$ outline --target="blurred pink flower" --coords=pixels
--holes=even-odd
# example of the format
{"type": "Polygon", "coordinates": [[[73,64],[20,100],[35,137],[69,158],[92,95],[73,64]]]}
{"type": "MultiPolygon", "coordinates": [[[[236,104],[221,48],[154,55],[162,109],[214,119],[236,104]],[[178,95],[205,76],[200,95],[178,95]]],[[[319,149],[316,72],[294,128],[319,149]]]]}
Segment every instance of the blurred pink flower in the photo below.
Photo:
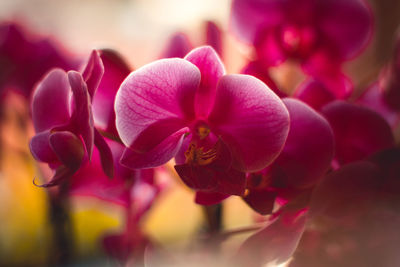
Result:
{"type": "Polygon", "coordinates": [[[36,82],[47,72],[52,68],[57,67],[66,70],[76,69],[78,63],[68,54],[64,51],[51,40],[40,36],[36,36],[36,33],[28,32],[19,25],[15,23],[0,23],[0,87],[3,91],[6,88],[14,88],[24,96],[29,98],[36,82]]]}
{"type": "Polygon", "coordinates": [[[281,0],[234,0],[232,4],[231,23],[231,30],[241,40],[255,46],[259,59],[271,66],[277,65],[290,58],[299,60],[301,64],[313,65],[317,68],[321,68],[322,59],[327,58],[326,62],[340,62],[352,58],[366,46],[371,37],[373,17],[368,4],[362,0],[291,0],[287,1],[281,0]]]}
{"type": "MultiPolygon", "coordinates": [[[[170,38],[160,57],[161,58],[173,58],[175,57],[184,58],[184,56],[194,48],[193,44],[190,41],[186,33],[178,32],[174,34],[170,38]]],[[[204,23],[206,28],[205,32],[204,44],[213,47],[216,52],[217,52],[219,56],[222,56],[222,42],[221,31],[217,24],[212,21],[207,21],[204,23]]]]}

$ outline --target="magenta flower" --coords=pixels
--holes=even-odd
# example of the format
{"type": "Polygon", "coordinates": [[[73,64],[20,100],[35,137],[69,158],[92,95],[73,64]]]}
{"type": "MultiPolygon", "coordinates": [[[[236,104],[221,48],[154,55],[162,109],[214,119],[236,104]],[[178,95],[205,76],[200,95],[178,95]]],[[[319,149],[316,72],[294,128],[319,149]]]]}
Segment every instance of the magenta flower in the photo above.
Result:
{"type": "Polygon", "coordinates": [[[290,58],[299,60],[301,64],[313,65],[317,68],[321,68],[321,60],[326,57],[328,62],[340,62],[352,58],[366,46],[372,34],[372,14],[366,2],[362,0],[319,0],[315,1],[307,0],[266,0],[262,1],[252,0],[234,0],[232,5],[231,28],[234,34],[241,40],[255,46],[259,58],[269,66],[277,65],[290,58]]]}
{"type": "Polygon", "coordinates": [[[76,60],[71,60],[71,56],[62,51],[55,43],[48,39],[36,35],[35,33],[23,31],[22,27],[14,23],[0,23],[0,86],[3,91],[6,87],[15,89],[27,98],[29,98],[35,83],[48,71],[52,68],[57,67],[66,70],[76,69],[77,65],[76,60]]]}
{"type": "Polygon", "coordinates": [[[183,59],[164,59],[145,66],[130,74],[121,86],[117,94],[115,106],[117,117],[117,128],[122,140],[127,147],[121,159],[121,163],[131,168],[150,168],[164,164],[176,155],[177,164],[175,168],[184,182],[190,187],[198,191],[242,195],[245,188],[245,177],[243,172],[262,170],[277,157],[283,146],[287,136],[289,125],[289,118],[287,110],[279,98],[258,79],[245,75],[224,75],[224,68],[215,51],[209,47],[202,47],[192,51],[183,59]]]}
{"type": "Polygon", "coordinates": [[[44,184],[45,187],[56,185],[67,178],[71,177],[79,168],[86,158],[90,160],[92,155],[94,144],[99,148],[103,169],[108,176],[113,177],[113,170],[112,155],[110,149],[98,131],[94,128],[94,124],[91,104],[91,100],[99,84],[104,71],[103,65],[97,52],[95,50],[91,56],[83,74],[73,71],[67,73],[60,69],[52,69],[39,83],[35,90],[32,101],[32,117],[35,130],[37,134],[33,137],[30,143],[30,148],[33,155],[37,160],[48,163],[51,168],[56,170],[55,174],[50,182],[44,184]]]}

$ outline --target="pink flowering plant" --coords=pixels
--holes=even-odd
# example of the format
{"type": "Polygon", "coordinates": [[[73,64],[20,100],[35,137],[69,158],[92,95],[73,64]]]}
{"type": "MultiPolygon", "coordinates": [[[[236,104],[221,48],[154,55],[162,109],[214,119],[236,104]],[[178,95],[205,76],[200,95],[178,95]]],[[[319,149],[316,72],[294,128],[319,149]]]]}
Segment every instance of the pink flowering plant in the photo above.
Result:
{"type": "MultiPolygon", "coordinates": [[[[45,38],[31,42],[15,24],[0,24],[0,104],[6,103],[7,95],[17,91],[30,106],[30,118],[25,120],[33,129],[29,144],[31,154],[39,162],[38,175],[32,177],[35,189],[47,192],[54,243],[49,262],[55,265],[80,264],[74,245],[70,215],[74,210],[71,199],[87,198],[118,208],[122,227],[117,231],[103,231],[96,240],[99,250],[96,261],[106,258],[114,266],[187,266],[200,256],[204,261],[201,266],[274,266],[280,264],[293,267],[314,266],[398,266],[400,262],[396,249],[400,244],[399,220],[400,188],[399,116],[400,104],[400,38],[395,38],[393,53],[361,81],[346,63],[361,56],[377,29],[374,6],[363,0],[232,0],[229,26],[206,20],[204,32],[196,33],[200,43],[179,30],[149,58],[156,59],[133,70],[126,58],[113,49],[93,50],[89,56],[81,59],[59,49],[45,38]],[[188,247],[178,252],[148,233],[146,223],[155,206],[165,203],[170,193],[177,188],[185,188],[193,193],[193,202],[204,211],[205,223],[188,247]],[[225,199],[237,197],[251,213],[252,222],[244,228],[227,229],[224,209],[230,202],[225,199]],[[225,249],[224,242],[239,234],[247,235],[225,249]],[[233,57],[240,55],[239,66],[231,67],[233,57]],[[249,49],[232,49],[240,43],[249,49]],[[229,46],[229,34],[237,39],[229,46]],[[300,71],[301,78],[292,74],[300,71]]],[[[182,211],[176,207],[167,211],[170,217],[182,211]]]]}

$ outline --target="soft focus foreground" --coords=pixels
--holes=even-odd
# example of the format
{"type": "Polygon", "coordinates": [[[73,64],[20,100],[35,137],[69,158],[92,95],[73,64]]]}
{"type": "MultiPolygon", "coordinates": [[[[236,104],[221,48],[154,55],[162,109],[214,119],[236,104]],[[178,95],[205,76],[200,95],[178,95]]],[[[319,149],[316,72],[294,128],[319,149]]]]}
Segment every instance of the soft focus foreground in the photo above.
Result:
{"type": "Polygon", "coordinates": [[[400,5],[397,1],[359,0],[305,0],[159,1],[37,1],[3,1],[0,5],[0,220],[0,266],[357,266],[399,266],[400,225],[400,31],[400,5]]]}

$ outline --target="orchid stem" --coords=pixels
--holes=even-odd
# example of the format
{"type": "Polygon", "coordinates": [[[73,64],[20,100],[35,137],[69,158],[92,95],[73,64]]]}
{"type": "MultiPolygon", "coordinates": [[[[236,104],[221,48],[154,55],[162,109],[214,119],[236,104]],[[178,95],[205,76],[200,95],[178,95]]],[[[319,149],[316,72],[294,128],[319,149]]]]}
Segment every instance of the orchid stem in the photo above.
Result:
{"type": "Polygon", "coordinates": [[[55,264],[66,264],[71,262],[72,256],[72,237],[73,233],[71,225],[69,210],[68,185],[63,184],[59,186],[58,191],[53,192],[49,192],[50,202],[50,219],[53,226],[53,239],[54,249],[52,262],[53,260],[55,264]]]}
{"type": "Polygon", "coordinates": [[[222,225],[223,207],[221,203],[217,204],[208,206],[204,206],[204,210],[207,223],[207,233],[211,235],[214,234],[220,233],[222,229],[222,225]]]}

